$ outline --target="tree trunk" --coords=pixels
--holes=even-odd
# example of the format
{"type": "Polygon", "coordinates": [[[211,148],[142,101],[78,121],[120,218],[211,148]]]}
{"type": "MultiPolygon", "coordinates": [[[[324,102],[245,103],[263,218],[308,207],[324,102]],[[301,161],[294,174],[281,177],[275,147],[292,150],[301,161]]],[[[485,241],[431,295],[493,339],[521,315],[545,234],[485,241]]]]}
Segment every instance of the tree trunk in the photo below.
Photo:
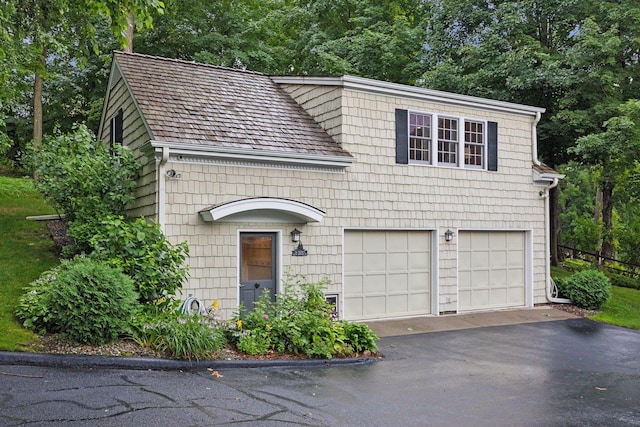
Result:
{"type": "Polygon", "coordinates": [[[34,81],[33,104],[33,140],[37,146],[42,144],[43,130],[43,107],[42,102],[43,82],[43,78],[40,72],[36,70],[34,81]]]}
{"type": "MultiPolygon", "coordinates": [[[[614,187],[614,183],[606,179],[602,184],[602,218],[604,230],[602,240],[601,255],[605,258],[613,258],[614,253],[613,238],[613,201],[612,196],[614,187]]],[[[603,258],[602,263],[603,264],[607,261],[603,258]]]]}
{"type": "Polygon", "coordinates": [[[559,237],[561,229],[560,225],[559,194],[559,187],[556,187],[550,190],[549,195],[550,237],[550,261],[552,266],[558,266],[563,257],[558,249],[559,241],[559,237]]]}
{"type": "Polygon", "coordinates": [[[133,44],[134,22],[135,24],[134,16],[133,12],[130,12],[127,21],[128,22],[127,29],[125,33],[125,37],[127,41],[127,45],[125,47],[124,51],[130,53],[134,52],[133,51],[133,44]]]}

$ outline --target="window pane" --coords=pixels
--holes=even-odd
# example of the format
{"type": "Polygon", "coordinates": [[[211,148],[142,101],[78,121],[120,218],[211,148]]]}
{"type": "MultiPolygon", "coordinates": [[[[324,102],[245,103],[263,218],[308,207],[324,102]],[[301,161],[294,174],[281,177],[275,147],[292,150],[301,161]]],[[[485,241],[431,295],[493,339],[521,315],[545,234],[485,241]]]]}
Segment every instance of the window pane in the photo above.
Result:
{"type": "Polygon", "coordinates": [[[458,119],[444,118],[438,118],[438,163],[457,164],[458,154],[458,130],[457,132],[458,123],[458,119]]]}
{"type": "Polygon", "coordinates": [[[410,113],[409,148],[409,159],[411,160],[429,162],[430,160],[431,132],[431,116],[417,113],[410,113]]]}
{"type": "Polygon", "coordinates": [[[242,252],[241,257],[242,261],[241,270],[242,276],[241,281],[268,280],[272,278],[272,238],[269,236],[241,236],[241,248],[242,252]]]}
{"type": "Polygon", "coordinates": [[[465,121],[465,131],[464,135],[465,141],[465,165],[481,168],[484,167],[484,143],[485,139],[484,132],[484,123],[475,121],[465,121]]]}

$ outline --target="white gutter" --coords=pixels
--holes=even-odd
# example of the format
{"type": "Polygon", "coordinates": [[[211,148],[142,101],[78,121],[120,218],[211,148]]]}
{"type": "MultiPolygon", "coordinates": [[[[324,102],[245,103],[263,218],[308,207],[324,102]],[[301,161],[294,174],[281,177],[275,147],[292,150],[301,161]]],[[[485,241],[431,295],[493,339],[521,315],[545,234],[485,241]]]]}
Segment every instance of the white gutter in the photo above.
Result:
{"type": "MultiPolygon", "coordinates": [[[[550,232],[549,191],[554,188],[559,184],[559,179],[554,177],[552,183],[545,187],[541,194],[544,199],[544,223],[545,245],[545,294],[548,301],[554,303],[562,303],[569,304],[573,302],[569,299],[553,297],[551,289],[555,286],[551,277],[551,269],[550,260],[551,254],[550,241],[551,243],[550,232]]],[[[532,160],[536,166],[540,166],[541,164],[537,157],[537,125],[542,115],[538,112],[532,125],[532,160]]]]}
{"type": "Polygon", "coordinates": [[[209,146],[195,143],[180,143],[151,140],[151,146],[155,148],[170,149],[174,156],[201,156],[211,158],[247,160],[282,163],[323,166],[328,167],[346,167],[350,166],[358,160],[351,156],[330,156],[326,155],[298,153],[287,151],[280,152],[255,149],[244,149],[232,147],[209,146]]]}
{"type": "Polygon", "coordinates": [[[169,147],[161,147],[161,155],[160,159],[156,160],[157,180],[157,193],[156,197],[157,211],[157,220],[163,233],[165,232],[165,221],[166,199],[166,164],[169,159],[169,147]]]}

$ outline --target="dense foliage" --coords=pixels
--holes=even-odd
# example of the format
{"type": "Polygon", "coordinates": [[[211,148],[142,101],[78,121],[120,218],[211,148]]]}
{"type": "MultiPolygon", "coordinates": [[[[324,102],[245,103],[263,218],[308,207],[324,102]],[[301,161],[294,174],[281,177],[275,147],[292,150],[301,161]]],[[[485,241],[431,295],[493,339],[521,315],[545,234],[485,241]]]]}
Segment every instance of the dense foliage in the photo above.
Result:
{"type": "Polygon", "coordinates": [[[93,235],[98,221],[110,215],[119,215],[124,213],[125,205],[133,200],[133,190],[139,167],[130,150],[118,145],[111,149],[95,139],[86,126],[80,125],[72,132],[66,134],[60,133],[47,139],[45,145],[30,144],[25,161],[32,169],[36,177],[36,187],[54,207],[63,214],[70,227],[69,233],[81,250],[87,250],[89,240],[93,235]]]}
{"type": "Polygon", "coordinates": [[[174,296],[180,291],[189,271],[184,263],[188,254],[188,247],[185,242],[175,245],[168,241],[162,232],[158,223],[141,218],[132,221],[120,216],[107,216],[98,223],[90,242],[93,257],[104,260],[113,266],[121,269],[126,274],[133,279],[142,304],[169,305],[174,296]]]}
{"type": "Polygon", "coordinates": [[[29,287],[28,291],[20,300],[17,314],[28,328],[38,332],[57,332],[65,339],[74,343],[99,345],[111,342],[128,330],[128,326],[136,305],[137,297],[132,280],[121,271],[102,262],[83,257],[77,257],[72,260],[66,260],[57,268],[47,272],[29,287]]]}
{"type": "Polygon", "coordinates": [[[272,301],[268,293],[264,292],[252,312],[236,316],[235,326],[230,335],[231,341],[235,343],[238,349],[249,354],[265,354],[271,351],[279,353],[287,352],[315,357],[331,358],[335,356],[344,356],[367,351],[373,353],[377,351],[377,336],[364,324],[355,324],[345,321],[333,321],[331,317],[333,306],[326,302],[323,291],[327,282],[309,283],[303,276],[289,277],[284,287],[284,292],[277,295],[276,302],[272,301]]]}
{"type": "Polygon", "coordinates": [[[575,273],[564,282],[564,290],[573,303],[580,307],[591,310],[595,310],[599,309],[607,302],[611,295],[611,286],[610,281],[605,274],[597,270],[584,270],[575,273]]]}

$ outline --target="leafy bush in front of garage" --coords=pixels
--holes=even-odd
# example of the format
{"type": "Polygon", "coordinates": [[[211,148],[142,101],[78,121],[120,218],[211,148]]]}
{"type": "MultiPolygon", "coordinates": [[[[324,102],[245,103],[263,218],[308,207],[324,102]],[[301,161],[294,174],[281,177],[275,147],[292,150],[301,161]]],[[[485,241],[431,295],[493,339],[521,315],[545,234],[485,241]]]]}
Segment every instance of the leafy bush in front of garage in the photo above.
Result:
{"type": "Polygon", "coordinates": [[[323,290],[328,283],[326,279],[316,283],[310,283],[302,276],[290,276],[284,285],[284,292],[278,294],[275,302],[271,301],[270,297],[266,291],[256,303],[254,310],[246,314],[236,314],[229,336],[238,349],[249,354],[266,354],[270,352],[302,354],[312,357],[332,358],[338,356],[346,356],[367,351],[373,353],[377,352],[377,337],[366,325],[343,321],[332,321],[333,306],[326,301],[323,290]]]}
{"type": "Polygon", "coordinates": [[[63,260],[60,266],[43,274],[40,278],[31,284],[27,293],[21,297],[16,315],[24,321],[24,326],[40,333],[46,332],[59,333],[62,338],[72,343],[98,345],[109,343],[128,331],[131,317],[137,305],[137,294],[134,289],[133,281],[120,270],[109,266],[103,262],[79,256],[70,260],[63,260]]]}
{"type": "Polygon", "coordinates": [[[568,296],[577,306],[591,310],[598,310],[608,301],[611,296],[611,285],[609,279],[600,270],[584,270],[575,273],[566,280],[565,285],[565,289],[568,296]]]}

